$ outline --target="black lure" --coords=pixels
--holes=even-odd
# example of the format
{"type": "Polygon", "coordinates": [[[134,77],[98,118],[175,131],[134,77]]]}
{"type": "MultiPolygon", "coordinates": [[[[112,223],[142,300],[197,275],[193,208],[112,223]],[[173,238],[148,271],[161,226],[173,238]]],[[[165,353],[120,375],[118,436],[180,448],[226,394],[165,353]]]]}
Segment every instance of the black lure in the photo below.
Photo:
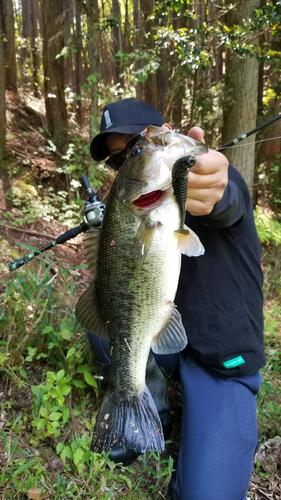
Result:
{"type": "Polygon", "coordinates": [[[186,156],[179,159],[174,163],[172,171],[172,183],[174,192],[180,211],[180,228],[176,231],[181,233],[185,233],[184,224],[185,220],[186,206],[187,188],[188,184],[188,173],[190,168],[196,164],[196,158],[192,156],[186,156]]]}

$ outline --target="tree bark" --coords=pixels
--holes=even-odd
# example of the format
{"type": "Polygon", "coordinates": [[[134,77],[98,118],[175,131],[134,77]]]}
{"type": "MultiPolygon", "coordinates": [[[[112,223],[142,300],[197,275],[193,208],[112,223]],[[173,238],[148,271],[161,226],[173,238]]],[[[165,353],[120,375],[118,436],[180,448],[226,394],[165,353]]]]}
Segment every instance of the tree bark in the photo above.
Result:
{"type": "Polygon", "coordinates": [[[44,77],[44,88],[46,109],[47,127],[57,147],[60,152],[66,152],[68,141],[67,113],[64,90],[64,79],[63,58],[58,56],[61,52],[63,48],[63,36],[61,23],[63,18],[62,0],[42,0],[43,28],[43,55],[44,77]]]}
{"type": "Polygon", "coordinates": [[[5,75],[6,89],[11,90],[17,93],[17,79],[16,60],[15,37],[15,30],[14,26],[15,24],[13,6],[12,0],[2,0],[2,21],[5,40],[4,44],[5,54],[5,75]]]}
{"type": "MultiPolygon", "coordinates": [[[[226,71],[225,86],[226,104],[224,108],[223,119],[223,127],[222,142],[223,144],[244,133],[256,126],[257,116],[258,78],[259,65],[256,57],[240,57],[231,53],[227,53],[226,60],[226,71]]],[[[245,142],[252,143],[256,140],[254,135],[242,142],[244,147],[234,147],[224,152],[230,162],[243,176],[248,186],[252,194],[255,163],[255,143],[245,147],[245,142]]],[[[228,13],[227,20],[228,26],[243,23],[243,19],[252,16],[254,9],[259,6],[259,0],[246,0],[237,8],[228,13]]],[[[253,42],[259,44],[258,36],[253,42]]]]}
{"type": "MultiPolygon", "coordinates": [[[[75,80],[75,91],[77,96],[80,96],[81,92],[82,74],[82,44],[81,21],[81,13],[80,0],[75,0],[74,6],[75,8],[76,29],[75,38],[76,57],[75,80]]],[[[82,103],[81,99],[76,101],[76,114],[77,122],[81,127],[82,123],[82,103]]]]}
{"type": "Polygon", "coordinates": [[[39,13],[38,4],[38,0],[31,0],[31,40],[32,62],[32,83],[34,96],[37,98],[40,98],[38,73],[40,69],[40,58],[39,53],[37,48],[38,28],[38,21],[39,13]]]}
{"type": "Polygon", "coordinates": [[[5,157],[6,127],[6,121],[5,100],[5,57],[4,53],[3,32],[3,0],[0,0],[0,158],[1,162],[5,157]]]}
{"type": "MultiPolygon", "coordinates": [[[[134,27],[135,29],[133,47],[136,54],[139,49],[142,36],[141,29],[141,20],[140,15],[139,0],[133,0],[133,17],[134,27]]],[[[137,83],[136,88],[136,98],[141,101],[143,94],[143,84],[141,83],[137,83]]],[[[137,60],[135,64],[135,71],[138,71],[141,67],[141,63],[137,60]]]]}
{"type": "Polygon", "coordinates": [[[21,49],[20,53],[21,75],[22,82],[25,82],[25,66],[29,67],[30,49],[29,51],[30,46],[31,30],[31,0],[21,0],[22,10],[22,37],[25,41],[25,45],[21,49]]]}
{"type": "MultiPolygon", "coordinates": [[[[148,74],[148,76],[144,84],[144,97],[145,101],[157,108],[158,104],[158,96],[157,89],[158,91],[157,80],[158,76],[156,71],[155,73],[148,74]]],[[[143,26],[146,33],[150,33],[153,28],[153,21],[147,21],[148,16],[151,14],[153,9],[155,5],[155,0],[140,0],[140,9],[143,16],[143,26]]],[[[154,41],[150,35],[146,44],[147,48],[154,48],[154,41]]]]}
{"type": "MultiPolygon", "coordinates": [[[[72,43],[72,35],[71,31],[73,28],[73,0],[63,0],[64,22],[64,41],[65,45],[69,47],[72,43]]],[[[64,61],[65,84],[70,87],[73,92],[75,87],[74,83],[73,64],[73,59],[72,52],[68,50],[68,54],[64,61]]]]}
{"type": "Polygon", "coordinates": [[[127,0],[125,0],[125,15],[124,34],[124,42],[123,44],[125,53],[131,53],[132,47],[131,48],[130,37],[130,30],[129,11],[129,1],[127,0]]]}
{"type": "Polygon", "coordinates": [[[88,16],[88,30],[90,34],[89,50],[90,68],[91,97],[90,112],[90,141],[98,131],[99,125],[98,98],[99,60],[100,60],[99,37],[98,27],[99,25],[99,15],[98,0],[88,0],[89,15],[88,16]]]}
{"type": "Polygon", "coordinates": [[[116,20],[116,25],[112,27],[112,42],[113,54],[115,61],[115,65],[114,82],[119,84],[120,80],[120,76],[122,63],[120,57],[116,57],[117,52],[123,52],[122,38],[121,21],[121,14],[119,2],[118,0],[112,0],[112,15],[116,20]]]}

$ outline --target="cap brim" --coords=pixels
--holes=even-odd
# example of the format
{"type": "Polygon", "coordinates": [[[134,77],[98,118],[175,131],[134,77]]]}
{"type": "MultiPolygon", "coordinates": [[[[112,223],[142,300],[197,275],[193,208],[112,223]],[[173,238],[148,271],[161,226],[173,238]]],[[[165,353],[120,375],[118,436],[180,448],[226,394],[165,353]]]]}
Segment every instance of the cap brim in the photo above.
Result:
{"type": "Polygon", "coordinates": [[[107,131],[104,131],[95,136],[92,141],[90,147],[90,151],[92,158],[96,161],[101,161],[109,156],[109,152],[106,146],[106,139],[108,135],[112,133],[126,134],[133,135],[141,132],[151,124],[146,125],[142,124],[140,125],[131,125],[114,128],[107,131]]]}

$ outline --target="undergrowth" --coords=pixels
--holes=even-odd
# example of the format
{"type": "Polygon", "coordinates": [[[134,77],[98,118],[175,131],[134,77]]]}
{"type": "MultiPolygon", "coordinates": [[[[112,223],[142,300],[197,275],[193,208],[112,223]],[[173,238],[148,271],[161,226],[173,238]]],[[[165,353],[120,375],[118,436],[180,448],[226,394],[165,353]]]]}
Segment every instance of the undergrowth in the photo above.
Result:
{"type": "MultiPolygon", "coordinates": [[[[154,453],[140,457],[131,467],[118,467],[106,457],[90,451],[91,436],[104,388],[98,376],[85,334],[75,320],[74,309],[77,298],[81,293],[80,265],[69,270],[59,268],[55,277],[52,273],[52,259],[47,266],[44,260],[38,261],[38,268],[23,268],[6,279],[2,276],[0,283],[3,293],[1,297],[0,336],[0,395],[2,404],[0,418],[0,497],[6,500],[50,498],[54,500],[73,499],[110,499],[123,497],[129,500],[170,498],[169,485],[175,464],[167,451],[161,455],[154,453]]],[[[262,371],[263,383],[258,399],[258,419],[261,442],[280,434],[281,426],[280,360],[281,356],[281,338],[280,273],[276,273],[276,267],[280,266],[280,225],[273,223],[258,210],[256,217],[260,238],[263,243],[263,254],[265,309],[265,339],[268,364],[262,371]]]]}
{"type": "Polygon", "coordinates": [[[0,392],[3,398],[1,415],[0,456],[0,497],[11,500],[27,498],[78,499],[109,499],[118,497],[133,498],[159,498],[161,490],[167,489],[173,469],[172,457],[165,457],[152,453],[139,459],[130,467],[118,467],[106,457],[90,451],[91,433],[103,391],[98,384],[94,363],[83,332],[76,323],[74,312],[78,283],[74,284],[77,279],[77,267],[70,270],[59,270],[55,278],[50,273],[52,260],[48,266],[42,261],[37,272],[18,271],[5,284],[5,291],[2,297],[2,313],[0,321],[0,392]]]}

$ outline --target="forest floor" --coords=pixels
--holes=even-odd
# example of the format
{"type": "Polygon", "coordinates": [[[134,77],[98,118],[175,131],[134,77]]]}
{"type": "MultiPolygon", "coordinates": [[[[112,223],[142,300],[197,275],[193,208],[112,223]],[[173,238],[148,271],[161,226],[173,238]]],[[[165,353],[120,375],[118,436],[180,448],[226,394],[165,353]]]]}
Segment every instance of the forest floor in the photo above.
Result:
{"type": "MultiPolygon", "coordinates": [[[[90,437],[96,413],[105,390],[105,384],[96,379],[97,370],[83,330],[76,323],[74,313],[75,302],[93,278],[87,268],[83,250],[83,235],[63,245],[54,247],[41,258],[37,258],[14,273],[9,272],[8,263],[34,248],[41,248],[68,229],[71,224],[61,223],[61,214],[67,212],[64,204],[54,212],[50,208],[33,202],[43,200],[42,189],[49,192],[69,189],[69,180],[63,171],[59,176],[57,171],[62,159],[46,147],[47,139],[44,130],[44,118],[39,109],[33,110],[23,102],[15,102],[11,99],[8,106],[8,158],[7,167],[12,185],[17,187],[16,195],[17,203],[4,207],[0,188],[0,198],[2,213],[0,229],[0,298],[2,311],[0,321],[0,499],[61,500],[65,498],[82,499],[106,499],[123,497],[129,500],[147,498],[172,500],[170,482],[176,465],[180,435],[181,393],[179,383],[169,380],[168,384],[173,418],[172,435],[162,456],[154,453],[141,457],[130,467],[117,467],[106,458],[89,452],[90,437]]],[[[255,465],[247,498],[254,500],[281,499],[281,391],[281,325],[280,290],[274,288],[274,293],[267,293],[265,303],[265,333],[268,362],[262,373],[264,380],[258,402],[258,419],[260,435],[260,444],[255,457],[255,465]]],[[[267,279],[272,265],[264,251],[263,265],[267,279]]],[[[106,180],[100,194],[106,195],[111,180],[106,180]]]]}

